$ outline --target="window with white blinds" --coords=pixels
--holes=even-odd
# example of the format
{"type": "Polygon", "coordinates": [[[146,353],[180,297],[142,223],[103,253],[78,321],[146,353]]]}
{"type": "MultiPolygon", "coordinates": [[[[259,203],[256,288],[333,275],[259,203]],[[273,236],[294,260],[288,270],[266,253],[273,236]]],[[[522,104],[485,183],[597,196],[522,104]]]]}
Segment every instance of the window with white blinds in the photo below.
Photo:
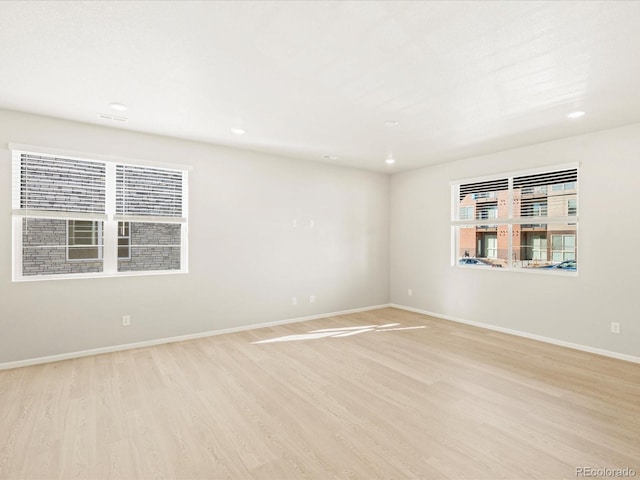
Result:
{"type": "Polygon", "coordinates": [[[182,272],[187,270],[187,170],[44,154],[36,152],[13,150],[13,277],[14,281],[54,278],[182,272]]]}
{"type": "Polygon", "coordinates": [[[472,268],[525,269],[538,272],[577,272],[578,198],[578,165],[563,165],[542,170],[521,172],[493,177],[452,182],[451,224],[452,230],[452,264],[472,268]]]}
{"type": "Polygon", "coordinates": [[[89,213],[105,213],[106,183],[106,172],[104,164],[89,161],[51,157],[26,153],[21,153],[18,158],[19,164],[19,182],[15,193],[19,196],[18,200],[20,209],[35,211],[82,212],[89,213]]]}
{"type": "Polygon", "coordinates": [[[183,181],[182,172],[162,169],[127,165],[116,165],[116,214],[122,216],[134,215],[151,216],[182,217],[182,187],[183,181]]]}

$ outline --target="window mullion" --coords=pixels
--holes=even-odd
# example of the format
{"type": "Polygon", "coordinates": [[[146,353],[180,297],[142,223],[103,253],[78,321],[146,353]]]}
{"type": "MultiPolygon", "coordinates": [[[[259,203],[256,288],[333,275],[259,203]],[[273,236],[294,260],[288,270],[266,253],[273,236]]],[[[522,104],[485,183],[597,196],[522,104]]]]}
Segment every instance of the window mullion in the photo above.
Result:
{"type": "MultiPolygon", "coordinates": [[[[189,250],[187,246],[188,238],[188,223],[186,223],[181,226],[181,234],[180,263],[180,267],[183,271],[188,269],[188,252],[189,250]]],[[[182,199],[182,215],[186,220],[188,217],[188,202],[186,193],[188,189],[188,172],[183,170],[182,175],[181,191],[182,199]]]]}
{"type": "Polygon", "coordinates": [[[507,267],[514,267],[513,242],[513,226],[512,222],[513,218],[514,197],[513,192],[513,177],[508,177],[508,193],[507,200],[508,206],[507,235],[507,241],[508,245],[507,250],[507,267]]]}
{"type": "Polygon", "coordinates": [[[21,279],[23,275],[23,217],[21,216],[14,216],[12,220],[13,236],[13,264],[12,279],[21,279]]]}
{"type": "Polygon", "coordinates": [[[104,244],[103,250],[104,270],[105,274],[113,274],[117,272],[117,255],[118,233],[117,229],[118,223],[114,218],[116,209],[116,165],[113,163],[106,163],[106,201],[105,206],[107,218],[104,224],[103,236],[104,244]]]}

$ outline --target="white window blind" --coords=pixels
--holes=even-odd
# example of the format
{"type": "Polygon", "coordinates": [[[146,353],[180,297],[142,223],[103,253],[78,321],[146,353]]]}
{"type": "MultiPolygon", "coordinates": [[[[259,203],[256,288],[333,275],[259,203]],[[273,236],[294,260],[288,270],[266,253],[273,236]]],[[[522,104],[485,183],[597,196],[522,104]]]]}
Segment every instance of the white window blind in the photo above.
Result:
{"type": "Polygon", "coordinates": [[[576,201],[577,168],[513,177],[514,206],[520,205],[518,216],[518,209],[514,209],[514,217],[537,217],[541,220],[550,218],[563,219],[567,217],[577,215],[577,209],[570,216],[568,205],[571,200],[576,201]]]}
{"type": "Polygon", "coordinates": [[[182,218],[183,182],[183,172],[177,171],[140,166],[118,164],[116,168],[116,214],[120,216],[152,216],[182,218]]]}
{"type": "Polygon", "coordinates": [[[577,180],[577,169],[575,168],[565,170],[520,176],[514,177],[513,183],[515,188],[521,188],[527,191],[522,193],[542,192],[546,192],[548,187],[549,186],[553,186],[569,184],[574,185],[577,180]]]}
{"type": "Polygon", "coordinates": [[[503,178],[493,180],[460,184],[459,187],[459,196],[461,201],[469,196],[473,199],[486,198],[495,198],[498,196],[498,192],[508,190],[508,179],[503,178]]]}
{"type": "Polygon", "coordinates": [[[18,174],[17,186],[14,190],[14,195],[18,197],[14,201],[14,208],[26,211],[105,213],[106,191],[106,172],[104,163],[88,161],[22,153],[14,158],[14,171],[18,174]]]}
{"type": "Polygon", "coordinates": [[[499,197],[508,190],[508,179],[504,178],[497,178],[499,179],[461,184],[458,187],[457,202],[452,203],[453,213],[453,219],[458,220],[474,220],[467,215],[469,210],[475,211],[475,220],[484,220],[502,218],[506,217],[506,208],[499,208],[498,201],[499,197]]]}

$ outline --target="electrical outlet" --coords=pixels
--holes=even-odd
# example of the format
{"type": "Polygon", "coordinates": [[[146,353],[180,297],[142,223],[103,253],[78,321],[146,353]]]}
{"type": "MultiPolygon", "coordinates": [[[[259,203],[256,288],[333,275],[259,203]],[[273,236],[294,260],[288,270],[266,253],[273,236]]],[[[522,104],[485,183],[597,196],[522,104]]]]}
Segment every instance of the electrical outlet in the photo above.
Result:
{"type": "Polygon", "coordinates": [[[310,295],[309,298],[309,302],[311,303],[315,303],[316,299],[316,296],[314,295],[310,295]]]}
{"type": "Polygon", "coordinates": [[[611,333],[620,334],[621,327],[619,322],[611,322],[610,329],[611,329],[611,333]]]}
{"type": "Polygon", "coordinates": [[[295,297],[292,297],[291,304],[293,305],[297,305],[297,297],[293,296],[295,297]]]}
{"type": "Polygon", "coordinates": [[[126,315],[122,316],[122,326],[125,327],[130,326],[131,320],[130,316],[129,315],[126,315]]]}
{"type": "Polygon", "coordinates": [[[409,295],[407,296],[411,296],[413,295],[413,291],[412,289],[408,289],[407,294],[409,295]]]}

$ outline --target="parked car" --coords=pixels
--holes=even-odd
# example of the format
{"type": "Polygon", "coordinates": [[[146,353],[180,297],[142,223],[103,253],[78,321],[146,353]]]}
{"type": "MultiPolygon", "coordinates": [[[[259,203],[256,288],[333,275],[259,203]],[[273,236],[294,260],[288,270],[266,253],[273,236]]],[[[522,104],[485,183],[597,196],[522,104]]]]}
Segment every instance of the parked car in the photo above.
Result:
{"type": "Polygon", "coordinates": [[[545,266],[540,268],[551,269],[556,269],[570,271],[577,271],[577,260],[567,260],[557,264],[545,266]]]}
{"type": "Polygon", "coordinates": [[[464,257],[459,259],[459,265],[483,267],[491,267],[493,268],[498,267],[502,266],[498,264],[493,264],[487,261],[481,259],[469,257],[464,257]]]}

